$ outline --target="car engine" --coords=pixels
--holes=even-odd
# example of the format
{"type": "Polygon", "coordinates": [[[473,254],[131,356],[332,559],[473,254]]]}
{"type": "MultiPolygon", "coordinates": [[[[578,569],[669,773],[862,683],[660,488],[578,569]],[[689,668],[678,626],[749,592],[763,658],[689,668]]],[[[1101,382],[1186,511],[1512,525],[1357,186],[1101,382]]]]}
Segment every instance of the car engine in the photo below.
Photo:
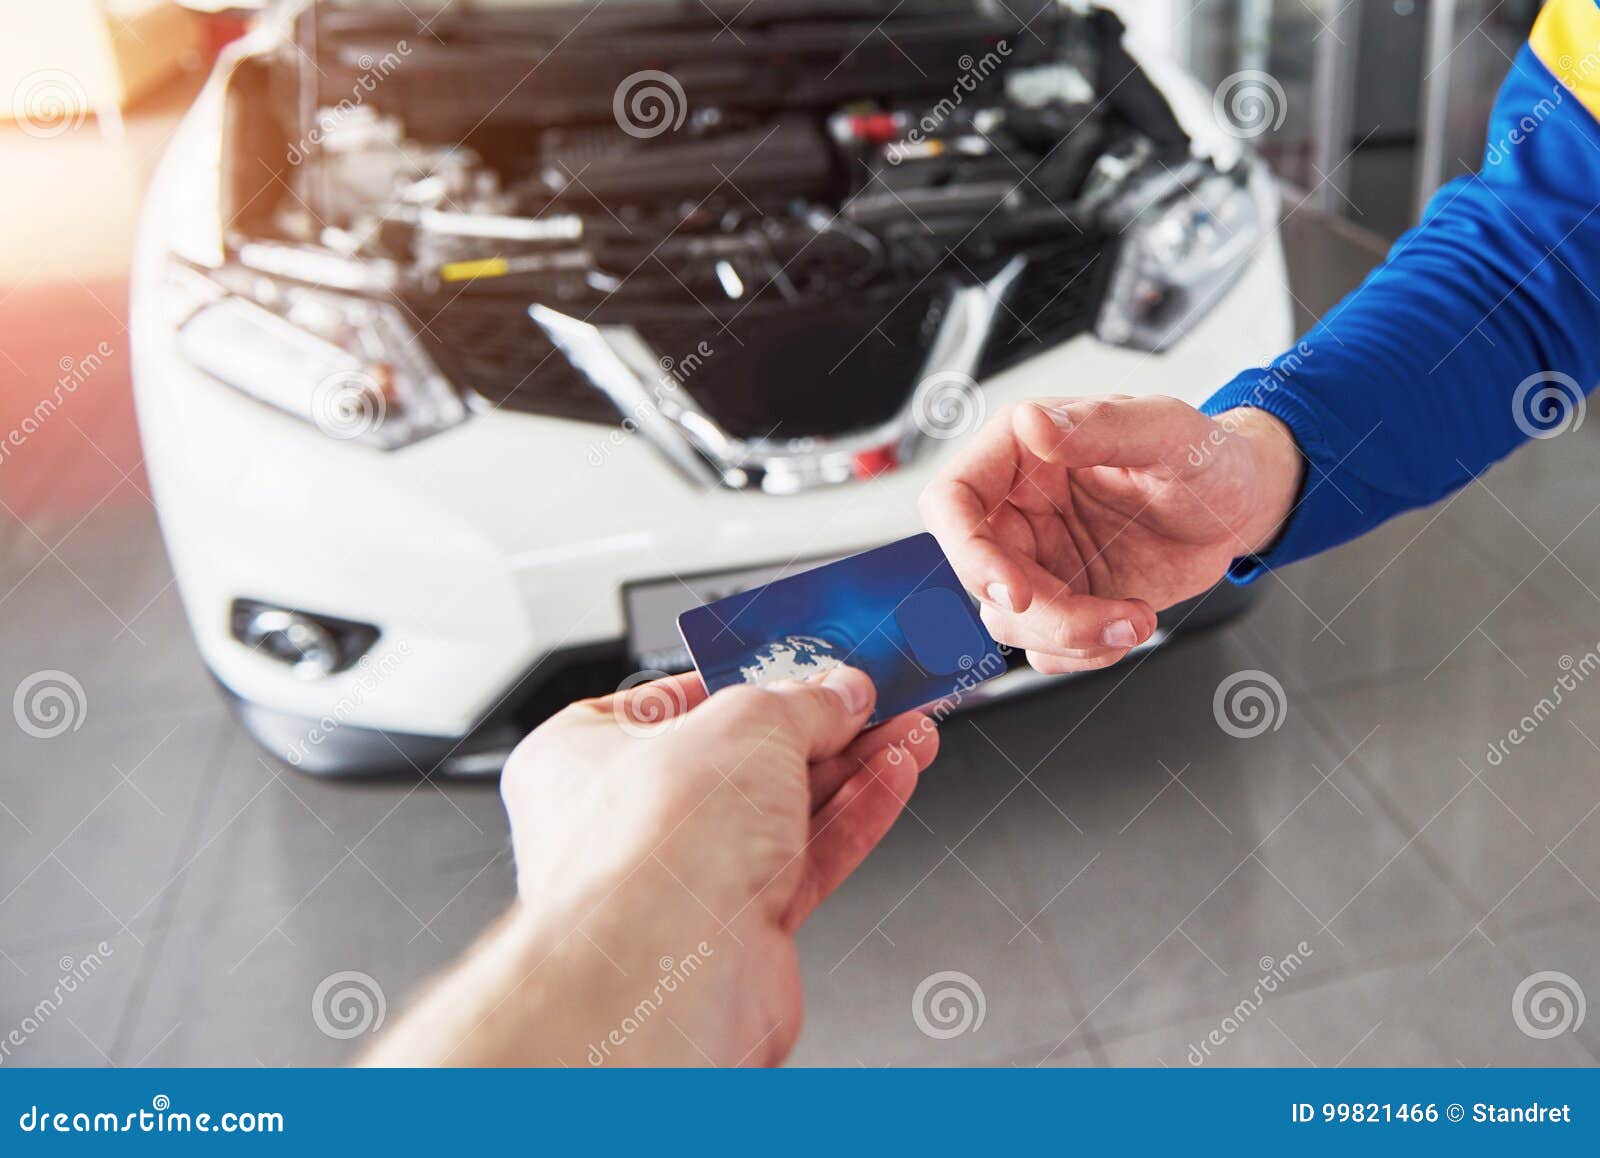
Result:
{"type": "MultiPolygon", "coordinates": [[[[1132,210],[1216,174],[1196,160],[1166,101],[1123,48],[1121,22],[1107,11],[1028,0],[1020,13],[990,0],[912,0],[892,8],[865,0],[771,0],[730,9],[663,2],[440,13],[422,36],[404,9],[350,2],[307,6],[295,20],[296,53],[235,80],[274,116],[234,125],[232,245],[247,265],[290,277],[309,251],[353,265],[402,306],[433,364],[478,403],[573,420],[614,423],[629,416],[559,335],[530,323],[530,311],[629,330],[693,399],[696,412],[726,440],[789,445],[879,428],[903,411],[957,289],[1006,286],[973,368],[977,379],[1096,327],[1132,210]]],[[[1157,286],[1136,286],[1144,310],[1183,309],[1157,286]]]]}

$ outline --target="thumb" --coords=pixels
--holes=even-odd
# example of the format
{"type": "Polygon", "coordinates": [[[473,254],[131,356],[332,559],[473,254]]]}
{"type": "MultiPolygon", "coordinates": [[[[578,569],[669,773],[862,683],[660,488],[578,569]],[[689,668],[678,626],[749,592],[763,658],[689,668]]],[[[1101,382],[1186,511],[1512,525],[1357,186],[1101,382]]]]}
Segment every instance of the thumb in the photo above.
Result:
{"type": "Polygon", "coordinates": [[[1188,445],[1204,438],[1210,429],[1210,420],[1189,405],[1169,396],[1136,398],[1086,398],[1042,399],[1017,408],[1013,417],[1014,435],[1028,450],[1041,459],[1068,468],[1097,466],[1146,467],[1161,464],[1180,469],[1188,445]]]}
{"type": "Polygon", "coordinates": [[[714,695],[689,716],[689,729],[731,727],[741,734],[756,734],[761,744],[777,739],[811,763],[839,754],[859,735],[871,714],[877,696],[870,677],[856,668],[840,667],[811,682],[787,681],[764,685],[729,688],[714,695]]]}
{"type": "Polygon", "coordinates": [[[820,680],[809,682],[783,682],[770,687],[781,707],[784,723],[795,746],[812,762],[838,755],[859,735],[871,714],[876,700],[876,690],[869,676],[859,669],[843,666],[831,670],[820,680]]]}

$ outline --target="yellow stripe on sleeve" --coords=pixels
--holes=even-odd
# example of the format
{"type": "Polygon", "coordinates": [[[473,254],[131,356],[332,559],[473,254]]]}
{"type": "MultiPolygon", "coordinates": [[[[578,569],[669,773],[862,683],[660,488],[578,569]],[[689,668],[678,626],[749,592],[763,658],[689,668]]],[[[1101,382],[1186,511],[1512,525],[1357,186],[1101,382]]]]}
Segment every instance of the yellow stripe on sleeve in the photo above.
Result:
{"type": "Polygon", "coordinates": [[[1600,9],[1595,0],[1552,0],[1542,9],[1529,38],[1534,52],[1552,73],[1596,118],[1600,120],[1600,9]]]}

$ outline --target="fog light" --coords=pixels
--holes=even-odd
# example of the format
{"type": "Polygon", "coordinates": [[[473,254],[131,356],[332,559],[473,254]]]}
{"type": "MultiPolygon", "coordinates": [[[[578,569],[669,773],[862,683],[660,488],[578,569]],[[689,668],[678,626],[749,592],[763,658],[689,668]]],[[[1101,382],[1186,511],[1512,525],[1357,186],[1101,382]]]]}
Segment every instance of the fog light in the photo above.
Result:
{"type": "Polygon", "coordinates": [[[294,675],[306,680],[319,679],[347,669],[369,649],[378,636],[378,629],[370,625],[266,604],[251,600],[238,599],[232,606],[231,625],[234,638],[257,652],[289,665],[294,675]]]}

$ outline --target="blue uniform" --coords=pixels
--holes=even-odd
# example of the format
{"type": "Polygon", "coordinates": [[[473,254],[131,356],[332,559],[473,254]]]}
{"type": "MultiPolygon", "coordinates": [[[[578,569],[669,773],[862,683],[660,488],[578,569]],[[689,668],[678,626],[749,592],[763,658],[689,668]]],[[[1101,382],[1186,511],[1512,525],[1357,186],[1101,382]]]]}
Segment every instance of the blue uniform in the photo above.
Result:
{"type": "Polygon", "coordinates": [[[1600,9],[1595,0],[1552,0],[1542,12],[1496,100],[1482,170],[1448,184],[1431,200],[1420,225],[1400,238],[1383,264],[1286,354],[1264,369],[1246,372],[1222,388],[1202,407],[1208,415],[1247,405],[1270,412],[1293,429],[1308,466],[1301,500],[1276,543],[1261,557],[1237,561],[1232,574],[1238,582],[1352,539],[1393,516],[1447,496],[1530,438],[1556,433],[1580,414],[1584,395],[1600,381],[1600,9]]]}

